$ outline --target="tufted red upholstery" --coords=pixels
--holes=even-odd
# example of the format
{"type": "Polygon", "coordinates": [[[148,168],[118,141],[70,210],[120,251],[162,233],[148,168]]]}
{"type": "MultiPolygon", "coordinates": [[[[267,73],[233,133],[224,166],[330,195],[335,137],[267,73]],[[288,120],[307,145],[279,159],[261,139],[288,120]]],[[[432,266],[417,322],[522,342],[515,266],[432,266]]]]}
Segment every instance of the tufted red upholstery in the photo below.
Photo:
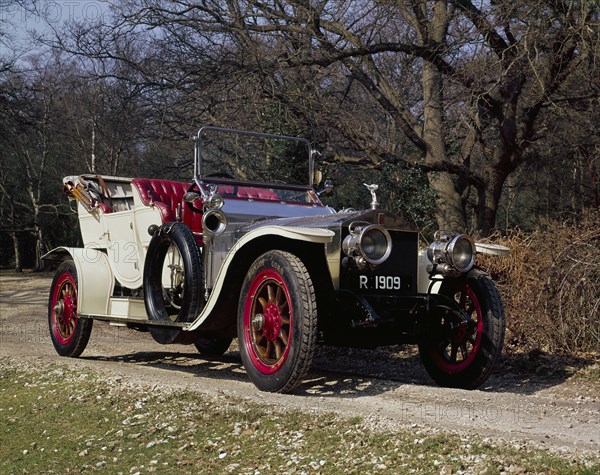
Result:
{"type": "MultiPolygon", "coordinates": [[[[137,189],[143,204],[147,206],[153,205],[160,211],[163,223],[177,220],[177,210],[180,206],[180,220],[191,228],[199,244],[202,245],[202,213],[194,212],[183,200],[183,196],[190,187],[189,183],[158,179],[136,178],[130,183],[137,189]]],[[[218,192],[232,197],[235,189],[235,198],[246,199],[271,200],[279,201],[277,194],[272,190],[256,187],[238,187],[237,191],[233,186],[225,185],[219,185],[218,192]]],[[[200,200],[194,204],[197,208],[202,206],[200,200]]]]}
{"type": "Polygon", "coordinates": [[[166,180],[138,178],[132,180],[132,185],[136,187],[140,195],[142,202],[147,206],[153,204],[160,210],[163,217],[163,222],[172,221],[176,221],[177,211],[177,207],[180,205],[183,195],[190,186],[185,183],[166,180]]]}
{"type": "MultiPolygon", "coordinates": [[[[202,221],[202,214],[191,210],[183,200],[183,196],[190,187],[190,183],[179,182],[167,180],[155,179],[137,178],[132,180],[132,184],[138,191],[144,205],[149,206],[152,204],[161,212],[163,223],[177,220],[177,208],[180,207],[180,221],[182,221],[190,227],[201,245],[202,221]]],[[[195,206],[202,207],[199,201],[195,206]]]]}

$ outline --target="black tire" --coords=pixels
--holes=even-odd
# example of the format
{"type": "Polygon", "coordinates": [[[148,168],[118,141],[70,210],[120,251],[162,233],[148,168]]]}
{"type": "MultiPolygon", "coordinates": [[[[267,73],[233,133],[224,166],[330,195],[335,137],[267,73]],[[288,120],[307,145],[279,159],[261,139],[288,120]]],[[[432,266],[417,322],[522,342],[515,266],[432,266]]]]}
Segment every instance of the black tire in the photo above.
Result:
{"type": "Polygon", "coordinates": [[[420,357],[427,371],[433,380],[441,386],[468,389],[474,389],[480,386],[489,376],[502,351],[505,331],[505,319],[503,306],[500,295],[491,278],[485,272],[475,269],[468,273],[466,279],[448,279],[442,283],[441,293],[456,300],[472,318],[473,322],[470,328],[461,324],[458,316],[441,311],[437,312],[419,344],[420,357]]]}
{"type": "Polygon", "coordinates": [[[294,255],[284,251],[269,251],[258,258],[249,269],[243,283],[238,306],[238,339],[241,357],[249,378],[260,390],[283,393],[292,391],[303,379],[313,362],[316,347],[317,333],[317,310],[315,290],[308,271],[300,259],[294,255]]]}
{"type": "MultiPolygon", "coordinates": [[[[202,310],[204,303],[204,289],[202,257],[196,241],[190,228],[182,223],[170,223],[164,224],[152,238],[150,242],[145,260],[143,285],[145,306],[148,317],[152,321],[168,323],[181,323],[193,321],[202,310]],[[169,267],[169,282],[163,282],[163,270],[165,266],[169,267]]],[[[182,330],[156,327],[150,327],[149,332],[158,343],[165,344],[180,342],[185,338],[185,334],[182,330]]]]}
{"type": "Polygon", "coordinates": [[[56,352],[61,356],[74,357],[79,357],[88,344],[93,324],[93,320],[85,318],[79,318],[78,311],[78,282],[76,268],[73,261],[69,259],[60,264],[53,279],[50,290],[48,309],[48,320],[50,335],[56,352]]]}
{"type": "Polygon", "coordinates": [[[201,337],[194,342],[194,344],[200,354],[206,356],[220,356],[224,354],[229,348],[232,342],[233,338],[217,338],[213,339],[201,337]]]}

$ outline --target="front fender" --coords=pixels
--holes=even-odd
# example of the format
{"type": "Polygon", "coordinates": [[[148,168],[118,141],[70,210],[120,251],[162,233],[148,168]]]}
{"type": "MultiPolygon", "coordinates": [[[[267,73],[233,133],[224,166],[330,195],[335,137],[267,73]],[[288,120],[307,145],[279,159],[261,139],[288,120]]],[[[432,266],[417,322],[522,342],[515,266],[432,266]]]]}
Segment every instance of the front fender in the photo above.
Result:
{"type": "Polygon", "coordinates": [[[251,231],[238,241],[238,244],[243,245],[259,237],[267,235],[273,235],[290,239],[324,244],[330,242],[335,234],[333,231],[321,228],[295,227],[272,225],[267,225],[269,226],[260,227],[251,231]]]}
{"type": "Polygon", "coordinates": [[[417,280],[417,290],[419,294],[438,294],[440,289],[443,278],[443,275],[436,275],[435,280],[431,280],[428,272],[427,271],[427,266],[432,263],[427,256],[427,250],[420,250],[418,257],[417,280]]]}
{"type": "Polygon", "coordinates": [[[252,230],[243,236],[228,253],[223,262],[218,274],[212,291],[200,315],[185,329],[190,331],[198,329],[206,319],[215,309],[216,304],[223,288],[225,280],[235,256],[240,251],[247,246],[251,246],[253,241],[260,238],[271,236],[281,237],[289,240],[313,243],[324,244],[331,242],[335,234],[334,232],[326,229],[318,228],[294,227],[286,227],[273,225],[269,225],[252,230]]]}
{"type": "Polygon", "coordinates": [[[58,247],[44,255],[41,259],[52,261],[61,261],[69,257],[73,260],[77,271],[78,289],[78,313],[84,315],[108,315],[109,300],[114,288],[114,277],[106,254],[100,250],[89,248],[58,247]]]}

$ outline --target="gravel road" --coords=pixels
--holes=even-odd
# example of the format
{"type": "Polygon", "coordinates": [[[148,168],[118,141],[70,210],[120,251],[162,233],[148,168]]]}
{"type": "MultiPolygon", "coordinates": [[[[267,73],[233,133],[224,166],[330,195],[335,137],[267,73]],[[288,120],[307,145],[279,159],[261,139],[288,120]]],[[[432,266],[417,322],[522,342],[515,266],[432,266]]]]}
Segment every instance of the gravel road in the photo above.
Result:
{"type": "Polygon", "coordinates": [[[95,322],[90,343],[80,359],[60,358],[54,351],[47,330],[47,296],[51,278],[48,274],[19,276],[4,271],[0,275],[0,359],[16,360],[38,366],[50,362],[78,368],[88,368],[155,385],[187,389],[215,396],[225,394],[281,407],[291,407],[313,412],[324,411],[361,416],[374,428],[420,428],[433,432],[446,431],[466,436],[474,435],[517,446],[535,446],[576,455],[600,454],[600,382],[597,377],[585,377],[586,370],[598,373],[598,361],[584,360],[581,365],[587,368],[572,376],[563,367],[577,363],[577,359],[564,360],[542,356],[529,361],[526,356],[506,358],[481,390],[469,391],[440,388],[432,383],[422,368],[415,350],[395,347],[370,351],[329,348],[321,348],[307,380],[292,396],[260,393],[247,379],[235,344],[222,358],[202,359],[191,346],[162,346],[154,342],[148,334],[95,322]]]}

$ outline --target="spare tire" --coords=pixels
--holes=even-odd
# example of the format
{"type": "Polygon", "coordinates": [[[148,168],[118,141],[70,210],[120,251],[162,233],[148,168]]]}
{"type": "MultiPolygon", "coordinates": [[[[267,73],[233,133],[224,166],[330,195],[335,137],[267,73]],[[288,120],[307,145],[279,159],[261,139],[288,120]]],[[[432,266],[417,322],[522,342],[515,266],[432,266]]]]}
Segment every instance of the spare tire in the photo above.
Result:
{"type": "MultiPolygon", "coordinates": [[[[166,324],[191,322],[198,316],[204,305],[204,285],[202,255],[190,228],[183,223],[169,222],[160,227],[151,239],[145,259],[143,284],[145,307],[149,320],[166,324]]],[[[189,332],[185,332],[177,328],[162,328],[158,327],[149,327],[150,333],[157,342],[163,344],[184,343],[189,332]]]]}

